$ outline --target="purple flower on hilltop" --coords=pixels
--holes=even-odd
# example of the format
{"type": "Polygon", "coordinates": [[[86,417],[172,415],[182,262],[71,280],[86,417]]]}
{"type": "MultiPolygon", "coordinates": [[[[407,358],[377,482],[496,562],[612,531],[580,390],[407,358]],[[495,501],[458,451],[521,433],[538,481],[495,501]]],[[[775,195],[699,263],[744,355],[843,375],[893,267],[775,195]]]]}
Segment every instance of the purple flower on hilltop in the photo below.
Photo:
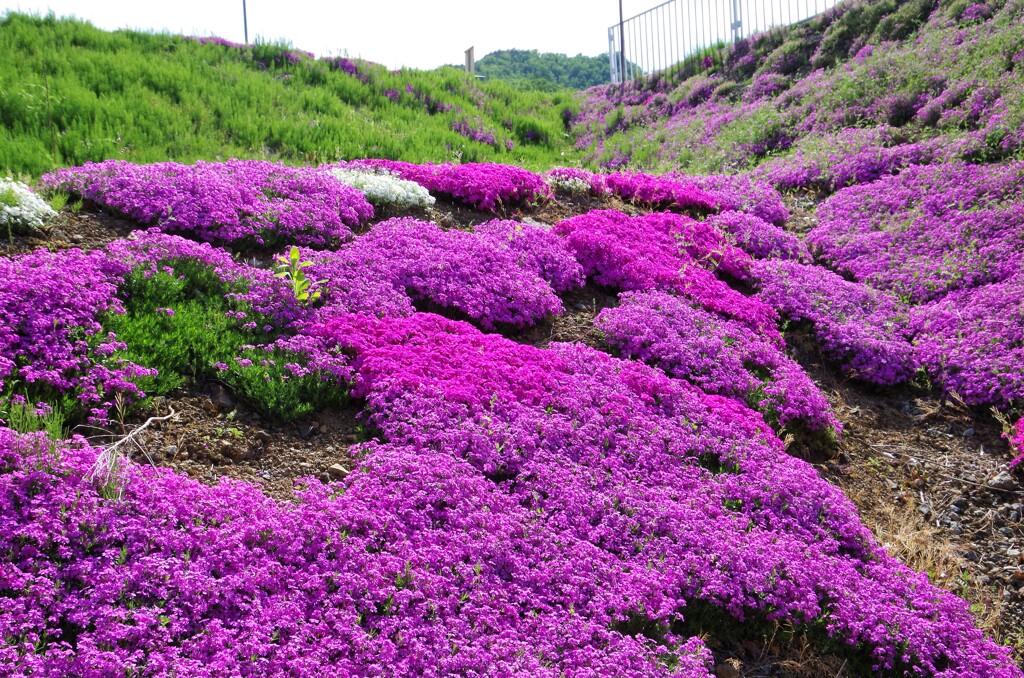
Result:
{"type": "Polygon", "coordinates": [[[1024,251],[1024,202],[1018,198],[1024,185],[1024,163],[984,166],[957,163],[908,168],[897,176],[884,178],[871,184],[851,187],[840,192],[818,207],[819,225],[806,238],[815,254],[854,278],[918,303],[936,299],[951,291],[1005,280],[1019,271],[1024,251]]]}

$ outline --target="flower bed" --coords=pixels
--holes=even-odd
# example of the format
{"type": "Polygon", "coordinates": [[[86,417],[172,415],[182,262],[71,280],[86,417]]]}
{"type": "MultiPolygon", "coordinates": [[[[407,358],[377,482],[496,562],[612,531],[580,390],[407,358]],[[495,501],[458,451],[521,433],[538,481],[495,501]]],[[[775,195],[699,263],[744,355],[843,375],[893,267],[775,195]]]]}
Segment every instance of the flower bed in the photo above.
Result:
{"type": "Polygon", "coordinates": [[[1004,282],[953,292],[941,300],[914,309],[910,328],[914,333],[915,355],[935,382],[945,390],[954,392],[969,404],[1005,407],[1024,404],[1024,275],[1019,275],[1004,282]]]}
{"type": "Polygon", "coordinates": [[[0,232],[6,231],[8,235],[32,233],[41,230],[56,214],[52,207],[39,197],[26,185],[10,178],[0,180],[0,232]]]}
{"type": "Polygon", "coordinates": [[[152,371],[113,357],[124,345],[113,336],[102,331],[101,319],[104,315],[123,312],[122,302],[115,297],[116,285],[107,278],[101,256],[73,250],[55,253],[42,250],[10,259],[0,257],[0,395],[7,396],[26,392],[34,398],[56,400],[67,397],[89,410],[93,418],[104,419],[120,397],[126,403],[144,396],[133,382],[134,377],[150,375],[152,371]]]}
{"type": "Polygon", "coordinates": [[[628,292],[620,295],[620,307],[601,311],[594,323],[604,334],[606,340],[624,356],[646,362],[661,369],[670,376],[686,380],[708,393],[736,397],[762,413],[766,421],[776,429],[804,427],[809,430],[838,432],[842,428],[827,401],[800,366],[785,355],[778,344],[764,339],[742,324],[694,307],[680,298],[661,292],[628,292]]]}
{"type": "Polygon", "coordinates": [[[1024,254],[1024,162],[1005,165],[982,166],[954,163],[910,168],[897,176],[884,178],[871,184],[844,189],[821,205],[818,211],[820,223],[807,237],[814,252],[838,269],[862,281],[917,303],[939,298],[951,291],[1005,280],[1019,271],[1024,254]]]}
{"type": "Polygon", "coordinates": [[[642,290],[658,290],[675,292],[716,313],[735,319],[768,336],[779,337],[776,328],[777,314],[762,302],[745,297],[717,279],[707,267],[719,267],[735,275],[744,276],[749,259],[743,252],[725,243],[722,236],[706,225],[675,214],[652,214],[633,218],[613,210],[599,210],[566,220],[555,226],[555,232],[563,236],[587,275],[599,284],[625,291],[642,290]]]}
{"type": "MultiPolygon", "coordinates": [[[[366,398],[373,423],[390,444],[442,450],[472,467],[515,505],[537,514],[548,529],[580,559],[571,569],[588,575],[571,579],[573,609],[580,619],[642,623],[669,647],[686,639],[672,636],[670,622],[700,600],[741,621],[761,614],[798,623],[821,623],[831,635],[864,644],[881,667],[905,661],[937,674],[953,666],[965,675],[1016,675],[1002,652],[975,631],[960,631],[971,619],[965,605],[882,553],[858,521],[853,507],[807,465],[789,456],[756,414],[728,400],[700,393],[651,369],[577,345],[554,345],[551,350],[535,349],[424,313],[409,318],[376,320],[357,316],[338,317],[314,331],[355,352],[356,392],[366,398]],[[899,629],[916,629],[905,637],[899,629]]],[[[519,563],[508,560],[492,565],[512,583],[525,571],[519,563]]]]}
{"type": "Polygon", "coordinates": [[[753,275],[759,298],[790,320],[811,322],[815,336],[824,350],[846,370],[859,379],[878,384],[898,384],[910,379],[917,367],[907,328],[907,309],[891,296],[862,284],[850,282],[824,268],[784,260],[755,261],[753,275]]]}
{"type": "Polygon", "coordinates": [[[140,165],[113,160],[52,172],[41,179],[48,186],[73,193],[145,225],[154,225],[167,232],[189,235],[204,241],[225,244],[252,242],[257,244],[292,243],[331,247],[352,237],[351,229],[373,216],[373,209],[359,190],[343,185],[325,173],[313,168],[296,168],[270,162],[233,160],[222,163],[200,162],[194,165],[167,163],[140,165]]]}
{"type": "Polygon", "coordinates": [[[582,268],[559,236],[548,230],[516,221],[504,220],[494,220],[476,225],[473,230],[480,238],[510,252],[515,257],[519,266],[535,273],[550,284],[553,290],[560,294],[584,285],[584,277],[582,268]]]}
{"type": "Polygon", "coordinates": [[[341,167],[328,168],[328,173],[342,183],[360,190],[371,204],[377,207],[386,207],[399,210],[414,208],[427,208],[434,204],[435,200],[425,188],[414,182],[402,179],[384,170],[372,171],[363,171],[341,167]]]}
{"type": "Polygon", "coordinates": [[[707,224],[725,234],[739,248],[754,258],[763,259],[777,259],[805,260],[810,258],[805,245],[794,235],[754,215],[736,211],[726,211],[707,218],[707,224]]]}
{"type": "Polygon", "coordinates": [[[697,187],[692,181],[640,173],[613,173],[602,177],[609,191],[625,201],[644,205],[653,208],[657,207],[710,212],[718,209],[720,204],[714,195],[697,187]]]}
{"type": "Polygon", "coordinates": [[[503,324],[522,327],[563,311],[562,304],[544,275],[549,276],[560,289],[568,289],[582,279],[579,268],[553,235],[535,233],[533,227],[521,226],[519,238],[501,223],[483,228],[484,235],[455,231],[444,231],[434,224],[405,218],[386,221],[338,252],[303,252],[303,258],[315,262],[307,271],[311,278],[324,280],[324,304],[332,311],[340,310],[378,315],[408,315],[413,312],[413,302],[420,301],[457,311],[488,329],[503,324]]]}
{"type": "Polygon", "coordinates": [[[544,175],[544,179],[553,189],[575,195],[586,195],[603,196],[608,195],[609,189],[604,179],[604,175],[594,173],[578,168],[565,168],[561,167],[552,169],[544,175]]]}
{"type": "Polygon", "coordinates": [[[732,175],[688,175],[673,173],[668,176],[676,176],[713,195],[722,211],[739,211],[753,215],[771,224],[781,225],[788,221],[790,215],[779,194],[769,183],[744,174],[732,175]]]}
{"type": "Polygon", "coordinates": [[[494,212],[512,207],[539,202],[550,198],[550,189],[543,178],[529,171],[513,166],[489,163],[423,165],[378,159],[349,162],[348,167],[370,167],[387,170],[405,179],[419,184],[433,193],[442,194],[481,210],[494,212]]]}

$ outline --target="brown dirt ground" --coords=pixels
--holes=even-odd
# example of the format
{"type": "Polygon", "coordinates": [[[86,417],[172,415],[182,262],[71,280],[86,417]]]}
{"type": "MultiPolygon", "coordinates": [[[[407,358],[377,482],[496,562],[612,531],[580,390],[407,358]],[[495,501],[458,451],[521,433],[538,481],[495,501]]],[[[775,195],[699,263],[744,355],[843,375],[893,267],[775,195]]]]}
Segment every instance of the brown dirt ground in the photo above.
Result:
{"type": "MultiPolygon", "coordinates": [[[[1013,647],[1019,662],[1024,658],[1024,497],[1019,480],[1002,490],[989,484],[1005,469],[1009,450],[991,413],[946,400],[924,385],[882,390],[849,380],[824,359],[811,339],[795,331],[786,337],[793,354],[822,388],[846,429],[834,458],[812,460],[823,476],[841,488],[859,510],[863,521],[894,556],[969,602],[981,628],[999,642],[1013,647]]],[[[101,445],[133,431],[135,460],[173,468],[212,485],[225,477],[259,484],[268,495],[287,501],[303,478],[316,477],[327,483],[343,479],[354,464],[348,449],[360,439],[358,404],[319,413],[314,419],[284,427],[262,420],[219,383],[211,382],[155,399],[151,408],[104,432],[90,432],[101,445]],[[151,417],[164,417],[174,416],[139,429],[151,417]]],[[[844,659],[811,651],[807,637],[777,624],[723,643],[708,640],[718,659],[717,674],[720,678],[744,676],[850,676],[844,659]]],[[[87,205],[76,214],[66,210],[45,237],[0,242],[0,255],[12,255],[39,247],[91,249],[127,235],[135,226],[87,205]]],[[[592,285],[564,296],[566,314],[512,337],[542,347],[553,341],[580,341],[606,349],[591,322],[598,312],[617,303],[615,293],[592,285]]],[[[594,208],[640,212],[618,201],[562,196],[543,205],[498,216],[551,224],[594,208]]],[[[494,217],[441,200],[431,210],[378,216],[378,220],[394,216],[428,218],[446,227],[466,229],[494,217]]],[[[814,199],[791,197],[791,229],[802,234],[814,226],[814,199]]]]}

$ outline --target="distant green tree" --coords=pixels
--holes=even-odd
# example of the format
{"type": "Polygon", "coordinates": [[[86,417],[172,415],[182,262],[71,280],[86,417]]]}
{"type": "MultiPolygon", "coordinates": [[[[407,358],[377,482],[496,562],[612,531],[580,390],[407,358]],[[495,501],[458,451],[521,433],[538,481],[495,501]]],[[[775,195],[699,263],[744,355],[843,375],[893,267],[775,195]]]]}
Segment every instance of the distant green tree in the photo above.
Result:
{"type": "Polygon", "coordinates": [[[554,53],[540,53],[536,50],[502,50],[490,53],[476,62],[476,72],[490,79],[497,79],[518,82],[530,82],[530,89],[536,89],[538,81],[546,81],[556,86],[578,89],[609,83],[610,77],[608,55],[588,57],[581,54],[573,57],[554,53]]]}

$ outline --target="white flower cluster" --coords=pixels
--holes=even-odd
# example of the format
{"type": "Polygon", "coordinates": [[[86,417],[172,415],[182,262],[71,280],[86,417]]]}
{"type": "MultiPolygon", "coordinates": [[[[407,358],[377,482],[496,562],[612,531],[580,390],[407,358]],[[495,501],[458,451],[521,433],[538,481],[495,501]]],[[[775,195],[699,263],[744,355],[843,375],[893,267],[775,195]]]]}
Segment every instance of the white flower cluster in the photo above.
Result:
{"type": "Polygon", "coordinates": [[[42,229],[50,219],[54,218],[57,214],[45,201],[40,198],[26,185],[11,178],[0,179],[0,232],[7,231],[24,234],[42,229]]]}
{"type": "Polygon", "coordinates": [[[426,188],[414,182],[402,179],[390,173],[382,171],[377,172],[340,168],[332,168],[328,172],[341,182],[363,192],[368,202],[376,206],[386,206],[401,209],[416,207],[431,207],[435,201],[426,188]]]}
{"type": "Polygon", "coordinates": [[[582,178],[572,177],[561,177],[554,175],[547,175],[545,180],[551,188],[559,192],[566,193],[577,196],[591,193],[591,184],[582,178]]]}

